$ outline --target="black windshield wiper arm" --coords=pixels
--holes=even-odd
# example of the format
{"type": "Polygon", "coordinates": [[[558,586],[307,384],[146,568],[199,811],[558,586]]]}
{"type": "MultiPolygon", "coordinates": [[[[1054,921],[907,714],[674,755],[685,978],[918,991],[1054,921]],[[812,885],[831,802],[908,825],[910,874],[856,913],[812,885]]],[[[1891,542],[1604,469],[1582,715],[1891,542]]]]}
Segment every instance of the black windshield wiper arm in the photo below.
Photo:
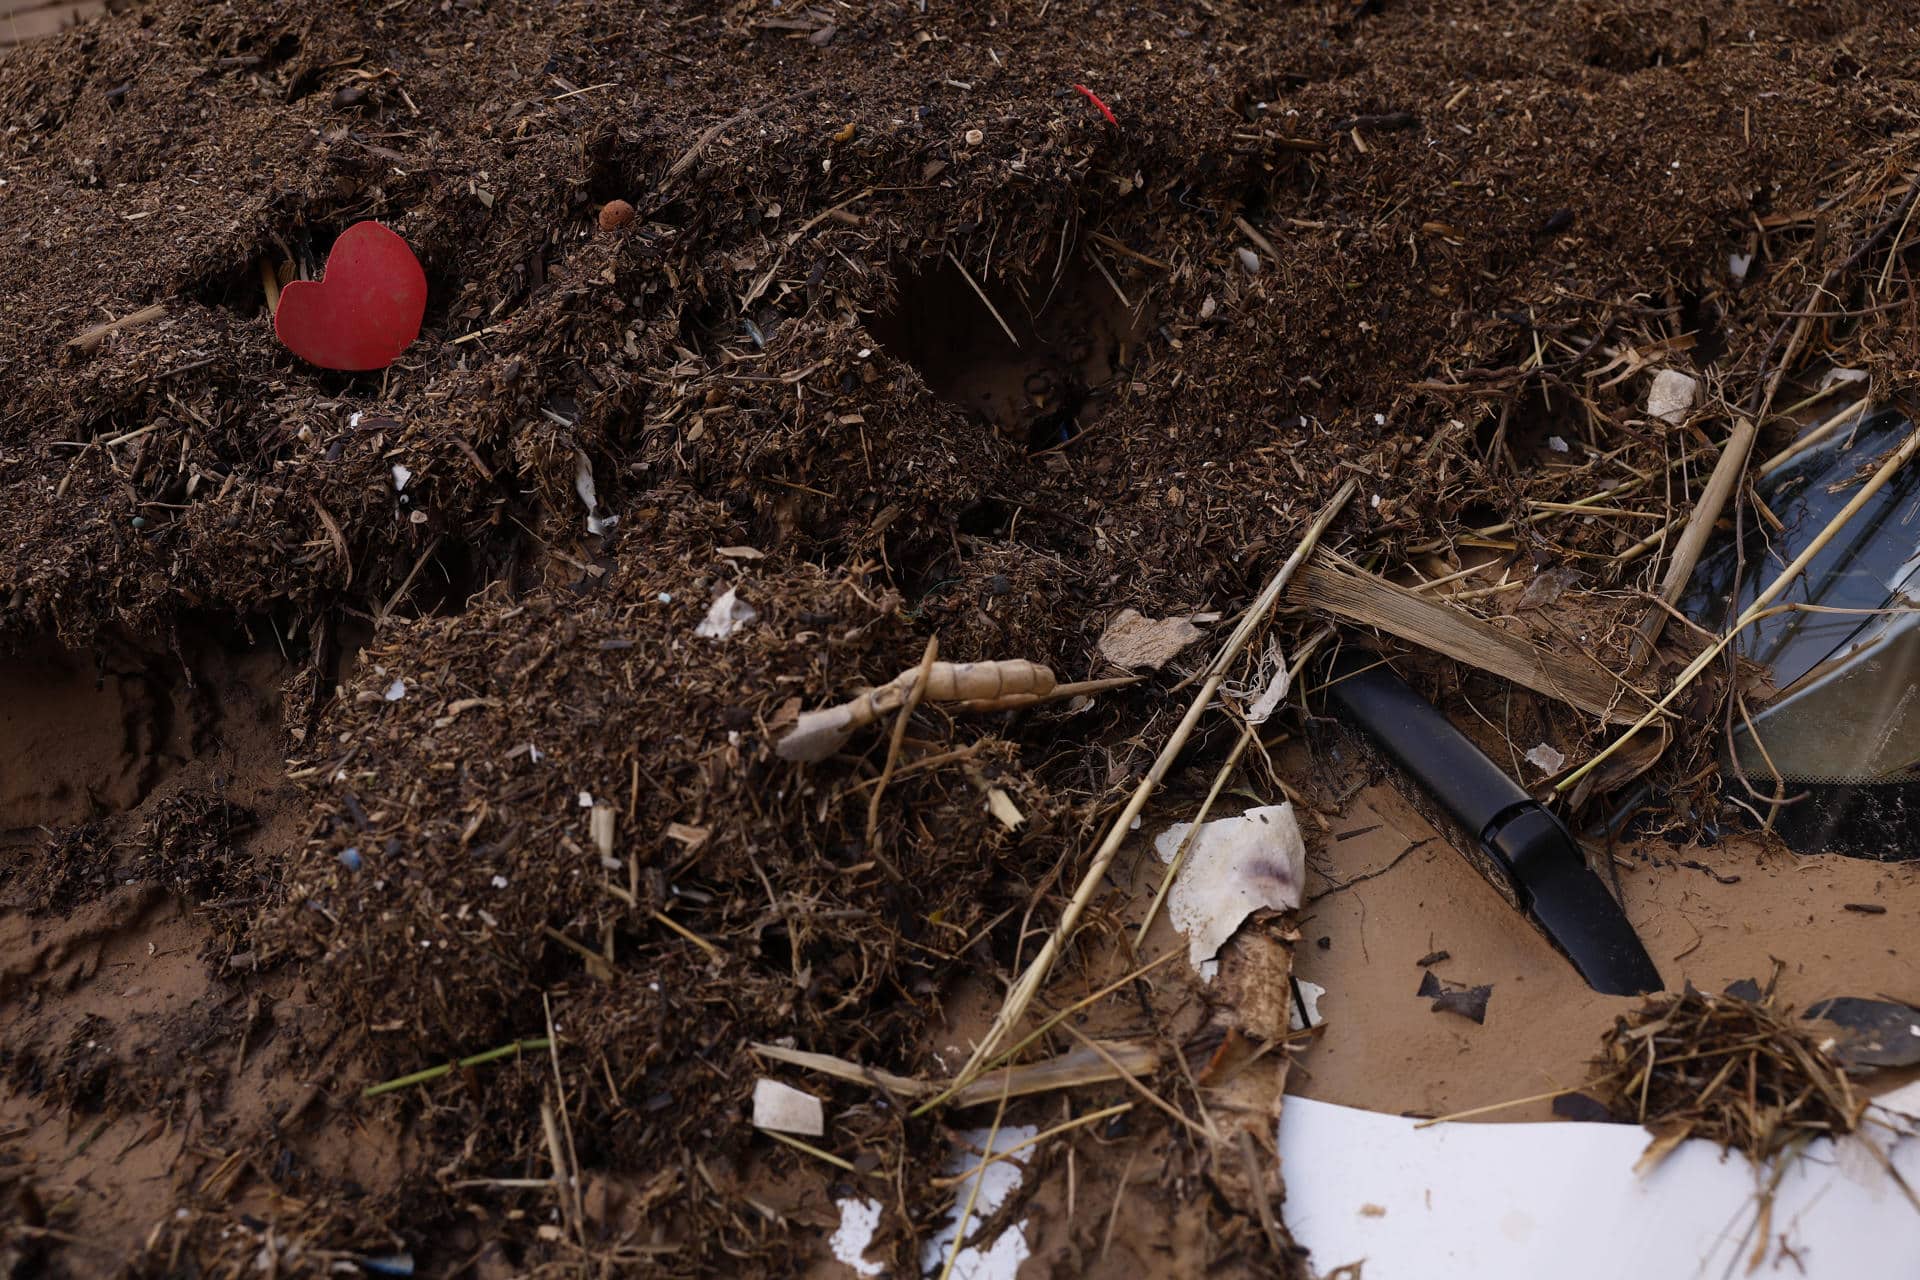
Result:
{"type": "Polygon", "coordinates": [[[1419,783],[1478,846],[1473,861],[1485,875],[1504,874],[1509,898],[1517,900],[1593,989],[1605,994],[1632,995],[1660,990],[1663,981],[1620,905],[1584,861],[1563,824],[1482,753],[1433,706],[1412,689],[1377,656],[1345,649],[1330,668],[1328,697],[1396,763],[1419,783]]]}

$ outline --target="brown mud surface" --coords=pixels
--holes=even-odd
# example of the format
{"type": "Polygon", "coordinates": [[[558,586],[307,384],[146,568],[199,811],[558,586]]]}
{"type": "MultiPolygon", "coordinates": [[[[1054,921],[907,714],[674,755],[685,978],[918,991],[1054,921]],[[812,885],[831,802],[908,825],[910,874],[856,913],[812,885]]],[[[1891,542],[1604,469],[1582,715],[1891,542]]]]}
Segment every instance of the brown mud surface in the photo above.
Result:
{"type": "MultiPolygon", "coordinates": [[[[1596,994],[1394,790],[1375,786],[1354,799],[1332,833],[1325,860],[1308,881],[1295,976],[1326,988],[1317,1005],[1325,1030],[1298,1059],[1289,1087],[1302,1095],[1397,1114],[1440,1116],[1577,1087],[1590,1079],[1594,1043],[1639,1000],[1596,994]],[[1446,983],[1492,987],[1482,1025],[1433,1009],[1416,994],[1428,969],[1446,983]]],[[[1686,983],[1715,994],[1744,979],[1763,985],[1775,976],[1782,1003],[1798,1010],[1840,993],[1873,992],[1908,1001],[1920,996],[1908,923],[1920,909],[1920,878],[1910,866],[1839,857],[1801,857],[1736,836],[1709,847],[1678,847],[1656,840],[1621,851],[1623,900],[1650,954],[1672,990],[1686,983]]],[[[1549,1099],[1488,1113],[1487,1121],[1542,1121],[1554,1115],[1549,1099]]]]}
{"type": "MultiPolygon", "coordinates": [[[[1481,558],[1516,587],[1457,601],[1525,636],[1618,659],[1659,565],[1632,545],[1685,514],[1739,405],[1773,448],[1796,426],[1761,390],[1774,372],[1857,366],[1883,396],[1911,382],[1920,351],[1912,256],[1918,48],[1911,16],[1880,4],[1526,3],[647,5],[460,0],[357,6],[157,0],[0,55],[0,1252],[21,1273],[801,1274],[830,1274],[834,1201],[869,1193],[885,1207],[873,1258],[908,1276],[956,1197],[936,1180],[992,1106],[916,1113],[886,1090],[776,1066],[750,1047],[770,1042],[933,1081],[954,1069],[948,1005],[1011,980],[1050,933],[1103,830],[1176,723],[1212,637],[1133,689],[987,716],[920,710],[884,789],[885,734],[803,769],[772,752],[794,717],[913,668],[931,636],[950,660],[1033,659],[1069,682],[1107,676],[1095,643],[1114,613],[1233,615],[1346,477],[1362,483],[1328,543],[1382,571],[1435,579],[1481,558]],[[431,286],[422,338],[382,374],[317,372],[274,340],[260,271],[313,276],[342,229],[371,217],[408,238],[431,286]],[[755,1133],[749,1098],[763,1073],[824,1097],[827,1160],[755,1133]],[[1648,377],[1666,367],[1700,376],[1706,400],[1684,425],[1644,416],[1648,377]],[[370,1100],[365,1085],[549,1036],[557,1041],[370,1100]],[[723,639],[698,630],[728,589],[755,615],[723,639]],[[638,210],[623,230],[598,227],[610,199],[638,210]],[[1613,487],[1600,515],[1562,509],[1613,487]]],[[[1075,1016],[1156,1056],[1150,1077],[1011,1101],[1005,1119],[1048,1127],[1131,1100],[1127,1123],[1066,1131],[991,1229],[1032,1212],[1035,1274],[1303,1273],[1270,1169],[1284,1031],[1270,1001],[1196,990],[1182,959],[1120,986],[1075,1016]],[[1251,1101],[1231,1098],[1237,1054],[1265,1065],[1251,1101]]],[[[1466,725],[1495,696],[1511,738],[1589,757],[1608,736],[1591,715],[1428,659],[1408,667],[1466,725]]],[[[1355,790],[1299,707],[1269,726],[1310,745],[1306,766],[1247,768],[1229,797],[1274,802],[1290,776],[1319,866],[1355,790]]],[[[1098,899],[1039,1006],[1058,1010],[1109,985],[1136,896],[1098,899]]],[[[1680,814],[1712,814],[1723,797],[1703,702],[1651,774],[1680,814]]],[[[1148,821],[1189,818],[1236,730],[1211,717],[1148,821]]],[[[1685,914],[1694,872],[1648,855],[1623,876],[1629,901],[1685,914]]],[[[1271,985],[1288,971],[1289,925],[1259,920],[1228,951],[1271,985]]],[[[1442,1081],[1394,1110],[1482,1096],[1442,1081]]],[[[1275,629],[1290,645],[1325,619],[1288,608],[1275,629]]],[[[1686,658],[1676,627],[1642,690],[1686,658]]],[[[1057,1028],[1029,1056],[1074,1050],[1057,1028]]]]}

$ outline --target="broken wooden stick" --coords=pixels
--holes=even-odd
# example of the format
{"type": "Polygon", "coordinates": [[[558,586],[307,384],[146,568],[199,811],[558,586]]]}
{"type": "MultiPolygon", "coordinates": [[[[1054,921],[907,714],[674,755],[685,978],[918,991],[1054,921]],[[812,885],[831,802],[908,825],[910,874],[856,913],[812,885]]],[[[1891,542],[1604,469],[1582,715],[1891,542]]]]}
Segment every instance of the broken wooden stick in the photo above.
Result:
{"type": "Polygon", "coordinates": [[[1715,467],[1676,544],[1658,595],[1658,601],[1635,628],[1626,670],[1636,671],[1651,651],[1670,616],[1661,604],[1672,605],[1679,599],[1693,573],[1714,526],[1744,473],[1756,432],[1755,422],[1744,417],[1737,419],[1715,467]]]}
{"type": "MultiPolygon", "coordinates": [[[[836,753],[855,732],[905,705],[921,675],[918,665],[890,681],[836,706],[803,713],[794,727],[776,743],[776,752],[782,759],[814,764],[836,753]]],[[[927,670],[922,697],[925,701],[993,704],[1010,697],[1031,697],[1052,693],[1057,683],[1050,668],[1020,658],[981,663],[932,662],[927,670]]]]}
{"type": "Polygon", "coordinates": [[[1303,567],[1289,598],[1320,609],[1351,622],[1368,625],[1559,700],[1608,722],[1628,723],[1633,717],[1620,707],[1624,700],[1640,701],[1636,693],[1588,656],[1547,651],[1446,603],[1436,601],[1337,560],[1318,560],[1303,567]]]}
{"type": "Polygon", "coordinates": [[[123,317],[90,327],[69,341],[67,346],[91,353],[98,348],[106,338],[119,331],[147,323],[165,316],[168,309],[166,302],[158,302],[129,313],[123,317]]]}

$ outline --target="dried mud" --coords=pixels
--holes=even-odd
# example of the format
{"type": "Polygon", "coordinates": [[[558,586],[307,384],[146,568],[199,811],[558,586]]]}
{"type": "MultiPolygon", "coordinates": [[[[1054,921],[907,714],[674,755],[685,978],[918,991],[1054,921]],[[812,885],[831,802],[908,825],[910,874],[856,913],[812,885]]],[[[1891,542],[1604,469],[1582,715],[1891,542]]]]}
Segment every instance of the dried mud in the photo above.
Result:
{"type": "MultiPolygon", "coordinates": [[[[8,1262],[65,1275],[271,1267],[295,1275],[406,1255],[423,1275],[829,1273],[830,1201],[868,1189],[888,1208],[879,1255],[905,1275],[953,1200],[934,1186],[960,1120],[817,1076],[841,1169],[755,1134],[745,1120],[762,1041],[944,1079],[936,1042],[956,988],[1012,975],[1051,928],[1095,838],[1178,718],[1189,664],[1101,698],[984,716],[921,710],[872,819],[884,735],[804,770],[771,751],[795,715],[911,669],[933,635],[949,659],[1032,658],[1070,681],[1105,675],[1094,643],[1114,612],[1227,614],[1247,601],[1344,477],[1363,484],[1330,540],[1385,570],[1443,576],[1484,555],[1530,598],[1484,593],[1471,606],[1548,642],[1618,650],[1654,564],[1621,553],[1687,506],[1727,419],[1782,368],[1853,364],[1884,394],[1912,381],[1920,335],[1909,272],[1916,44],[1910,16],[1873,4],[1352,4],[653,6],[472,0],[362,7],[158,0],[0,55],[0,1011],[8,1262]],[[377,217],[415,246],[431,285],[422,339],[382,374],[320,373],[275,343],[260,266],[314,270],[341,229],[377,217]],[[1642,415],[1649,370],[1699,374],[1711,411],[1681,428],[1642,415]],[[373,1101],[362,1086],[532,1037],[563,1048],[511,1056],[373,1101]],[[1557,509],[1638,477],[1631,518],[1557,509]],[[697,629],[728,588],[758,616],[722,640],[697,629]],[[616,197],[639,211],[621,231],[596,220],[616,197]]],[[[1136,1106],[1131,1146],[1084,1132],[1046,1165],[1033,1273],[1180,1267],[1300,1275],[1271,1180],[1217,1163],[1192,1129],[1221,1043],[1278,1045],[1274,1011],[1202,998],[1162,972],[1096,1002],[1089,1019],[1168,1048],[1150,1085],[1188,1119],[1136,1106]],[[1102,1212],[1128,1219],[1115,1253],[1099,1241],[1102,1212]]],[[[1678,813],[1713,811],[1722,792],[1701,718],[1658,766],[1678,813]]],[[[1046,999],[1055,1008],[1098,990],[1127,907],[1096,909],[1046,999]]],[[[1502,721],[1590,755],[1601,727],[1555,703],[1502,689],[1502,721]]],[[[1043,1125],[1138,1095],[1112,1084],[1008,1108],[1043,1125]]],[[[1231,731],[1209,728],[1172,781],[1171,811],[1204,787],[1231,731]]],[[[1270,920],[1240,948],[1283,975],[1290,936],[1270,920]]],[[[1414,667],[1455,708],[1488,692],[1432,662],[1414,667]]],[[[1298,780],[1316,811],[1340,812],[1353,788],[1332,774],[1298,780]]],[[[1274,1084],[1245,1130],[1270,1167],[1274,1084]]],[[[1763,448],[1795,428],[1768,411],[1763,448]]],[[[1271,768],[1242,785],[1277,800],[1271,768]]]]}

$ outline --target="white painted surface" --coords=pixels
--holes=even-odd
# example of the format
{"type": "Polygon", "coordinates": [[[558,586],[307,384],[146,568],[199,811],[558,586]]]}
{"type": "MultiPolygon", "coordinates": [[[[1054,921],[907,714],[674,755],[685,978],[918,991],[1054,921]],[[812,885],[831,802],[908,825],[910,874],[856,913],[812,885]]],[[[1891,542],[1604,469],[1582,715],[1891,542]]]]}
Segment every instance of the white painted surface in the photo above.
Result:
{"type": "MultiPolygon", "coordinates": [[[[1644,1179],[1631,1172],[1649,1137],[1639,1126],[1580,1123],[1494,1124],[1451,1123],[1419,1130],[1407,1119],[1290,1096],[1279,1129],[1286,1221],[1321,1274],[1364,1259],[1364,1280],[1619,1280],[1685,1280],[1745,1276],[1754,1244],[1757,1175],[1745,1159],[1698,1140],[1685,1143],[1644,1179]]],[[[1920,1276],[1920,1214],[1864,1145],[1846,1140],[1815,1143],[1784,1175],[1777,1191],[1765,1258],[1752,1275],[1837,1280],[1920,1276]],[[1779,1249],[1783,1233],[1799,1264],[1779,1249]]],[[[1868,1131],[1910,1184],[1920,1190],[1920,1142],[1869,1123],[1868,1131]]],[[[1920,1109],[1920,1084],[1884,1097],[1875,1115],[1903,1128],[1920,1109]]]]}

